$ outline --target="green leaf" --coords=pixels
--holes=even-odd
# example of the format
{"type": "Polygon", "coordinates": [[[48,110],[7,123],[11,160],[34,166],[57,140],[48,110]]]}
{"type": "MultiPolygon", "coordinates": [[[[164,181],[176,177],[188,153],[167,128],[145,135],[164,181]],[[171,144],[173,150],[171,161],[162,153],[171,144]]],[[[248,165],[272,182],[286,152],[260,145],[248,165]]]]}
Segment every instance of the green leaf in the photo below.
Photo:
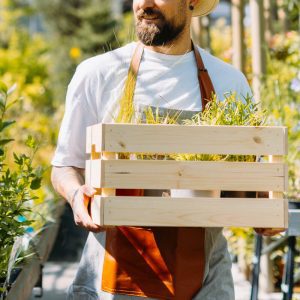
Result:
{"type": "Polygon", "coordinates": [[[42,177],[45,171],[45,168],[41,166],[39,166],[35,169],[34,176],[41,177],[42,177]]]}
{"type": "Polygon", "coordinates": [[[18,162],[19,160],[19,158],[17,154],[15,153],[13,153],[14,158],[15,162],[18,162]]]}
{"type": "Polygon", "coordinates": [[[4,93],[0,91],[0,109],[2,113],[5,111],[6,107],[6,94],[4,94],[4,93]]]}
{"type": "Polygon", "coordinates": [[[5,83],[4,85],[4,82],[0,81],[0,92],[1,92],[5,94],[7,94],[8,89],[5,83]]]}
{"type": "Polygon", "coordinates": [[[31,181],[30,187],[32,190],[36,190],[40,188],[41,187],[41,183],[42,179],[41,177],[38,177],[34,179],[31,181]]]}
{"type": "Polygon", "coordinates": [[[29,135],[25,143],[27,146],[33,149],[37,147],[36,146],[37,144],[35,139],[30,135],[29,135]]]}
{"type": "Polygon", "coordinates": [[[8,120],[10,121],[5,121],[1,123],[0,124],[0,131],[4,131],[3,130],[16,122],[15,120],[8,120]]]}
{"type": "Polygon", "coordinates": [[[16,100],[10,101],[9,102],[6,106],[6,110],[7,110],[16,103],[17,103],[19,99],[14,99],[16,100]]]}
{"type": "Polygon", "coordinates": [[[14,139],[4,139],[0,140],[0,146],[2,146],[7,144],[12,141],[14,141],[14,139]]]}

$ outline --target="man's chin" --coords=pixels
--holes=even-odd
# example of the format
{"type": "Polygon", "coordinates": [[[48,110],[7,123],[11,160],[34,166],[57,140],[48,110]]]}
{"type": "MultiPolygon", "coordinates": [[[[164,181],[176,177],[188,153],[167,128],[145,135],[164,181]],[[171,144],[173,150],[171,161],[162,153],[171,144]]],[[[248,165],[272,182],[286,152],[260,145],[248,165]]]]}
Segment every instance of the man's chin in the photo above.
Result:
{"type": "Polygon", "coordinates": [[[155,24],[151,23],[148,24],[144,22],[139,22],[136,29],[137,35],[140,41],[147,46],[152,46],[157,34],[159,34],[159,29],[155,24]]]}

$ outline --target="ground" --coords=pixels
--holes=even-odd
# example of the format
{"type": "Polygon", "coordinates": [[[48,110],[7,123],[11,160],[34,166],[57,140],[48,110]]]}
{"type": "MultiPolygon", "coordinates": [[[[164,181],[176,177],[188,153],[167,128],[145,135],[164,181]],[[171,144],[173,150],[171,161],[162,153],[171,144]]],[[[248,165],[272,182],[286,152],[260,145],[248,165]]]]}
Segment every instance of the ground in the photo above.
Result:
{"type": "MultiPolygon", "coordinates": [[[[62,220],[57,239],[49,260],[45,265],[43,272],[43,289],[44,293],[43,300],[66,300],[66,290],[71,283],[75,276],[82,250],[87,234],[85,230],[79,228],[74,225],[72,212],[69,206],[67,205],[63,215],[62,220]]],[[[245,280],[244,276],[239,270],[237,265],[233,264],[232,270],[235,286],[236,300],[246,300],[250,299],[250,293],[251,287],[249,282],[245,280]]],[[[278,300],[283,298],[281,293],[266,294],[260,293],[259,300],[278,300]]],[[[300,300],[300,293],[294,296],[293,300],[300,300]]],[[[32,295],[29,300],[37,299],[32,295]]]]}

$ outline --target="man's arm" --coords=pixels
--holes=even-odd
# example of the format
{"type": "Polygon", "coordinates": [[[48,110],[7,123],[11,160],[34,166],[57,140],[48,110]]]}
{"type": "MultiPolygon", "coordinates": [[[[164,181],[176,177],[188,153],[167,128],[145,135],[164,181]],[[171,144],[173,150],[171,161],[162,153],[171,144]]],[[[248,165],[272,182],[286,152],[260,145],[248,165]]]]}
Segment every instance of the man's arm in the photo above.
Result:
{"type": "Polygon", "coordinates": [[[105,229],[100,226],[94,224],[88,212],[88,206],[92,196],[97,192],[92,188],[84,184],[84,169],[80,169],[75,167],[54,167],[52,168],[51,179],[55,191],[68,201],[73,211],[75,223],[79,226],[83,227],[90,231],[95,232],[99,232],[105,229]]]}

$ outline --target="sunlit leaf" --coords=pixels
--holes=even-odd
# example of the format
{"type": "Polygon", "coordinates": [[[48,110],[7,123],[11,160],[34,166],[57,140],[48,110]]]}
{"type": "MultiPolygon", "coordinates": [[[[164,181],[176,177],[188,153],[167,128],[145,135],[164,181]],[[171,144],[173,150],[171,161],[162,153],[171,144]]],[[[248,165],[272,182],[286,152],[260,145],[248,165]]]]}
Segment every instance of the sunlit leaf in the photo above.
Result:
{"type": "Polygon", "coordinates": [[[10,121],[5,121],[1,123],[0,124],[0,131],[4,131],[3,130],[16,122],[15,120],[8,120],[10,121]]]}
{"type": "Polygon", "coordinates": [[[0,80],[0,92],[2,92],[6,94],[7,94],[8,90],[7,86],[2,82],[0,80]]]}
{"type": "Polygon", "coordinates": [[[41,186],[41,184],[42,178],[39,177],[35,178],[35,179],[31,181],[30,187],[32,190],[36,190],[40,188],[41,186]]]}
{"type": "Polygon", "coordinates": [[[30,135],[29,135],[25,143],[27,146],[33,149],[36,147],[36,140],[30,135]]]}

